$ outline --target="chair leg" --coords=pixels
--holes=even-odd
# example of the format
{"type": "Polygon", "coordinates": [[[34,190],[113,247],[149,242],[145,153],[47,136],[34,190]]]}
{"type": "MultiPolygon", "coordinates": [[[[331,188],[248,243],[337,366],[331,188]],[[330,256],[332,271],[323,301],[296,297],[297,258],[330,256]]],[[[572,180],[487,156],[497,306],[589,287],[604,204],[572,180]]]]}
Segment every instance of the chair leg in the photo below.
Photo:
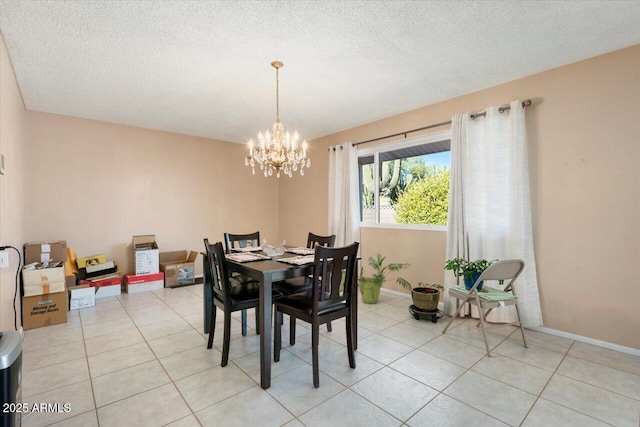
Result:
{"type": "Polygon", "coordinates": [[[247,334],[247,316],[246,309],[241,311],[241,316],[242,332],[242,336],[246,336],[247,334]]]}
{"type": "Polygon", "coordinates": [[[352,311],[350,323],[351,333],[352,331],[353,346],[353,350],[356,351],[357,349],[358,338],[357,323],[357,314],[352,311]]]}
{"type": "Polygon", "coordinates": [[[282,315],[275,306],[274,315],[274,361],[278,363],[280,359],[281,341],[281,327],[280,320],[282,315]]]}
{"type": "Polygon", "coordinates": [[[258,307],[257,306],[254,310],[255,314],[255,324],[256,334],[259,335],[260,331],[260,315],[258,307]]]}
{"type": "Polygon", "coordinates": [[[522,324],[521,318],[519,312],[517,305],[516,303],[514,306],[515,307],[520,327],[523,340],[523,344],[525,348],[528,348],[525,337],[524,328],[522,324]]]}
{"type": "Polygon", "coordinates": [[[484,317],[483,310],[479,302],[478,305],[478,310],[482,333],[484,339],[488,357],[491,357],[488,341],[485,330],[485,322],[484,317]]]}
{"type": "MultiPolygon", "coordinates": [[[[354,346],[354,352],[358,347],[358,330],[357,326],[358,312],[358,301],[357,296],[352,298],[352,310],[351,310],[353,337],[354,343],[353,348],[354,346]]],[[[357,295],[357,286],[356,288],[355,295],[357,295]]],[[[357,284],[357,277],[354,282],[357,284]]],[[[354,274],[356,274],[355,272],[354,270],[354,274]]]]}
{"type": "Polygon", "coordinates": [[[350,367],[355,369],[356,366],[354,352],[354,345],[353,328],[351,316],[346,316],[346,327],[347,347],[349,363],[350,367]]]}
{"type": "Polygon", "coordinates": [[[211,349],[213,343],[215,330],[216,316],[217,308],[214,303],[212,306],[210,321],[209,332],[209,336],[208,340],[207,349],[211,349]]]}
{"type": "Polygon", "coordinates": [[[315,388],[319,388],[319,363],[318,356],[319,334],[319,324],[313,322],[312,327],[312,351],[313,373],[313,382],[315,388]]]}
{"type": "Polygon", "coordinates": [[[290,315],[289,317],[290,319],[290,344],[291,346],[295,345],[296,337],[296,318],[290,315]]]}
{"type": "Polygon", "coordinates": [[[332,332],[332,327],[331,322],[327,322],[327,330],[328,332],[332,332]]]}
{"type": "Polygon", "coordinates": [[[221,367],[225,367],[228,362],[230,341],[231,329],[231,312],[232,311],[228,310],[224,312],[225,319],[224,317],[224,326],[223,347],[221,367]]]}
{"type": "Polygon", "coordinates": [[[457,317],[467,301],[465,300],[463,304],[458,305],[458,301],[456,298],[457,309],[456,311],[447,324],[442,332],[444,335],[452,323],[455,318],[457,318],[457,317]]]}

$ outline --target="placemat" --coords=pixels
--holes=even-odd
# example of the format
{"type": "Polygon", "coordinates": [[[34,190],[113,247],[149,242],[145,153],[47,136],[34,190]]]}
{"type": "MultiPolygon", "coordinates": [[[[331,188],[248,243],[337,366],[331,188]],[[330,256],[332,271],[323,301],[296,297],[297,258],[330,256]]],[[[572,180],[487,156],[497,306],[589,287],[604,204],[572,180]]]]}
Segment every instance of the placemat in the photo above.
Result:
{"type": "Polygon", "coordinates": [[[310,255],[315,254],[315,249],[303,247],[298,247],[294,248],[290,248],[286,249],[286,252],[293,253],[299,255],[310,255]]]}
{"type": "Polygon", "coordinates": [[[314,262],[315,255],[307,255],[305,256],[301,256],[285,258],[278,259],[278,261],[290,264],[297,265],[302,265],[312,263],[314,262]]]}
{"type": "Polygon", "coordinates": [[[260,254],[252,253],[234,253],[230,254],[226,254],[225,257],[229,260],[242,263],[245,262],[249,262],[263,260],[270,259],[270,257],[260,254]]]}
{"type": "Polygon", "coordinates": [[[260,246],[255,246],[257,247],[251,246],[246,246],[248,247],[240,248],[233,248],[230,250],[237,252],[257,252],[262,251],[262,247],[260,246]]]}

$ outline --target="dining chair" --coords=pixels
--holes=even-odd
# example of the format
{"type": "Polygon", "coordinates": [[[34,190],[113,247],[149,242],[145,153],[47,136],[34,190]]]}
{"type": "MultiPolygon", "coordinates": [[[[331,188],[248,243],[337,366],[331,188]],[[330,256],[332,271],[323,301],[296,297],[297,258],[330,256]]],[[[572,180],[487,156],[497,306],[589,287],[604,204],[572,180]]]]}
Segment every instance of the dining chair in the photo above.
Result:
{"type": "MultiPolygon", "coordinates": [[[[235,249],[242,249],[252,247],[260,247],[260,231],[246,234],[235,234],[224,232],[225,250],[226,253],[231,253],[235,249]]],[[[234,274],[233,277],[241,283],[246,284],[253,282],[258,283],[255,279],[238,274],[234,274]]],[[[241,315],[242,331],[243,336],[246,336],[247,324],[247,317],[246,310],[243,310],[241,315]]],[[[255,315],[255,329],[257,334],[259,334],[259,327],[260,323],[258,314],[256,310],[255,315]]]]}
{"type": "Polygon", "coordinates": [[[316,246],[320,246],[333,247],[335,243],[336,238],[335,234],[327,236],[322,236],[309,232],[307,242],[307,248],[315,248],[316,246]]]}
{"type": "Polygon", "coordinates": [[[312,277],[312,287],[309,292],[286,296],[274,302],[275,311],[274,332],[274,361],[279,363],[281,347],[281,327],[279,319],[283,313],[311,324],[312,337],[313,384],[315,388],[319,388],[319,363],[318,356],[319,334],[319,326],[330,321],[345,317],[348,359],[350,368],[356,368],[354,349],[354,330],[353,305],[352,298],[358,297],[354,294],[355,268],[359,243],[355,242],[349,246],[336,248],[320,246],[316,246],[314,260],[314,271],[312,277]]]}
{"type": "Polygon", "coordinates": [[[527,348],[524,329],[521,320],[517,303],[517,298],[514,287],[514,282],[523,270],[525,265],[524,261],[517,259],[500,261],[493,263],[483,271],[475,282],[469,291],[463,286],[454,286],[448,289],[450,297],[456,298],[457,310],[445,327],[442,333],[445,334],[448,329],[465,305],[467,303],[478,307],[479,321],[478,325],[482,327],[482,332],[488,356],[491,357],[491,354],[486,334],[485,325],[485,319],[494,308],[513,305],[515,308],[518,321],[510,324],[519,326],[521,331],[524,347],[527,348]],[[477,289],[483,281],[489,280],[505,281],[507,283],[503,291],[483,285],[481,290],[477,289]]]}
{"type": "Polygon", "coordinates": [[[260,235],[259,231],[252,233],[244,234],[240,234],[224,233],[225,241],[225,247],[226,253],[231,253],[232,249],[240,248],[255,247],[260,246],[260,235]]]}
{"type": "MultiPolygon", "coordinates": [[[[275,284],[276,288],[285,296],[308,291],[312,286],[312,281],[310,276],[300,277],[289,279],[275,284]]],[[[336,235],[322,236],[309,232],[306,247],[312,249],[318,246],[333,247],[335,243],[336,235]]],[[[290,317],[290,345],[295,345],[296,323],[295,317],[290,317]]],[[[327,322],[327,329],[330,333],[332,330],[331,322],[327,322]]]]}
{"type": "MultiPolygon", "coordinates": [[[[221,241],[210,245],[206,237],[204,241],[211,279],[210,284],[211,304],[212,308],[207,349],[211,349],[214,338],[217,307],[224,311],[224,327],[223,346],[221,366],[226,366],[228,362],[231,328],[231,312],[253,308],[259,313],[259,284],[254,282],[239,283],[231,276],[226,264],[225,254],[221,241]]],[[[274,301],[281,297],[280,293],[274,290],[272,296],[274,301]]]]}

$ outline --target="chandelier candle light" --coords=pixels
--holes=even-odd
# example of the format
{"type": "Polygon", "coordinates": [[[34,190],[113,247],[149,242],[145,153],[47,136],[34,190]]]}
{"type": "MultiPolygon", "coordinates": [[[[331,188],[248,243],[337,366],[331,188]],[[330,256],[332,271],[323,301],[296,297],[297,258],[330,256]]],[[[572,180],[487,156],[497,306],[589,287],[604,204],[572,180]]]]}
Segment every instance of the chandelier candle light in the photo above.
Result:
{"type": "Polygon", "coordinates": [[[253,139],[249,141],[249,154],[245,159],[245,165],[252,167],[253,174],[255,174],[255,167],[256,163],[260,165],[260,169],[263,170],[265,177],[272,176],[274,172],[279,179],[281,171],[286,175],[292,177],[293,172],[300,170],[300,174],[304,176],[304,167],[309,168],[311,163],[306,154],[307,146],[306,139],[299,143],[299,136],[296,130],[292,135],[284,130],[283,124],[279,121],[279,70],[284,64],[279,61],[275,61],[270,64],[276,69],[276,120],[273,125],[271,133],[268,131],[258,133],[258,144],[254,147],[253,139]]]}

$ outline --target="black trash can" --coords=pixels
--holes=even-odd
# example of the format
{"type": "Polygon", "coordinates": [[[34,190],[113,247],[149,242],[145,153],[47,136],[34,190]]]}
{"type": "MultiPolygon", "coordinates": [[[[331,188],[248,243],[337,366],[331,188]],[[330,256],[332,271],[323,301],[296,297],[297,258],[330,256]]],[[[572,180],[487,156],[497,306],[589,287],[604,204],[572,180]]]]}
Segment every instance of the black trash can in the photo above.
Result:
{"type": "Polygon", "coordinates": [[[19,407],[22,402],[21,390],[22,368],[22,351],[21,336],[19,332],[15,331],[0,332],[0,401],[1,405],[0,412],[0,426],[5,427],[21,427],[21,422],[22,408],[19,407]]]}

